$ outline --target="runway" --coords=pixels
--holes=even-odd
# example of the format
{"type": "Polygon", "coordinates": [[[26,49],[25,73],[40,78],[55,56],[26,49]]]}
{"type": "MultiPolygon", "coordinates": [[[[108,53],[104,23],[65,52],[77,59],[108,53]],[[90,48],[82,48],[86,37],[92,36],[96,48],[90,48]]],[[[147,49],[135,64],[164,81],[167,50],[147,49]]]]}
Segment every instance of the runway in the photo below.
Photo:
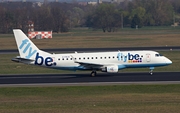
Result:
{"type": "Polygon", "coordinates": [[[45,86],[45,85],[49,86],[53,85],[64,86],[68,85],[72,86],[77,85],[107,85],[126,84],[161,84],[180,83],[180,72],[154,72],[154,74],[152,76],[148,73],[142,72],[131,73],[133,72],[129,73],[117,73],[113,74],[107,73],[97,73],[99,74],[95,77],[90,77],[90,75],[88,74],[76,74],[78,73],[70,74],[39,74],[19,75],[1,75],[0,78],[0,86],[37,86],[41,85],[45,86]]]}

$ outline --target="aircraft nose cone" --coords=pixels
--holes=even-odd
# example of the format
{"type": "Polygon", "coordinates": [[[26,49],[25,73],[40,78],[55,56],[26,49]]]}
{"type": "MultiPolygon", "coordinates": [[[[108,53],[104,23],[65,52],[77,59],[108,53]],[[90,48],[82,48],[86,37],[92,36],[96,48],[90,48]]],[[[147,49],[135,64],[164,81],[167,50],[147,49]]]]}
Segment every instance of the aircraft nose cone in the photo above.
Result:
{"type": "Polygon", "coordinates": [[[170,59],[166,58],[166,64],[170,65],[171,63],[172,65],[172,61],[170,59]]]}

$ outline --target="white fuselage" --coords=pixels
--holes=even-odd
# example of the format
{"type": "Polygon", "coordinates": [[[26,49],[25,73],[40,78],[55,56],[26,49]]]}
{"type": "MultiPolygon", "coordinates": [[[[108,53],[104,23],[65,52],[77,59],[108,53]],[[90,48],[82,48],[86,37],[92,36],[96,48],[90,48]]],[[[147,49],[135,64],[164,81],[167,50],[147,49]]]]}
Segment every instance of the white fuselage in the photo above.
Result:
{"type": "Polygon", "coordinates": [[[160,55],[158,52],[150,51],[118,51],[116,52],[104,52],[86,53],[82,53],[62,54],[52,54],[48,56],[44,56],[43,54],[39,53],[38,56],[36,54],[35,62],[31,62],[31,64],[34,64],[49,67],[58,69],[77,70],[87,70],[96,69],[98,70],[104,68],[102,67],[111,66],[118,66],[118,70],[121,69],[125,68],[146,67],[153,67],[164,66],[168,65],[172,63],[169,59],[165,57],[160,55]],[[49,57],[53,59],[54,60],[47,62],[44,61],[48,61],[44,59],[49,58],[49,57]],[[42,61],[43,58],[43,63],[42,61]]]}

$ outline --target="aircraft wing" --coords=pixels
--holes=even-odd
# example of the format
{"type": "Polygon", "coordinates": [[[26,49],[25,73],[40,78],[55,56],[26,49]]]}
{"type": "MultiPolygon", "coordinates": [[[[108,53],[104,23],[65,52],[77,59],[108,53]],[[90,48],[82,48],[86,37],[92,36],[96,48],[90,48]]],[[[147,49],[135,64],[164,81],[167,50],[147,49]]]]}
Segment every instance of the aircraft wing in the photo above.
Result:
{"type": "MultiPolygon", "coordinates": [[[[115,64],[99,63],[91,62],[82,62],[78,61],[71,55],[72,58],[75,63],[79,63],[81,65],[78,67],[85,69],[83,68],[88,69],[102,69],[106,67],[114,67],[115,66],[116,68],[115,64]]],[[[121,65],[121,69],[125,68],[125,66],[123,65],[121,65]]],[[[118,71],[118,67],[119,67],[118,65],[117,69],[118,71]]]]}
{"type": "Polygon", "coordinates": [[[95,69],[94,68],[100,69],[98,68],[105,66],[102,64],[93,63],[87,62],[80,62],[76,60],[75,59],[71,54],[71,56],[72,58],[75,63],[79,63],[80,65],[81,66],[88,69],[93,69],[91,68],[95,69]]]}
{"type": "Polygon", "coordinates": [[[103,64],[99,64],[86,62],[81,62],[75,61],[75,63],[79,63],[81,65],[85,67],[100,67],[105,66],[103,64]]]}

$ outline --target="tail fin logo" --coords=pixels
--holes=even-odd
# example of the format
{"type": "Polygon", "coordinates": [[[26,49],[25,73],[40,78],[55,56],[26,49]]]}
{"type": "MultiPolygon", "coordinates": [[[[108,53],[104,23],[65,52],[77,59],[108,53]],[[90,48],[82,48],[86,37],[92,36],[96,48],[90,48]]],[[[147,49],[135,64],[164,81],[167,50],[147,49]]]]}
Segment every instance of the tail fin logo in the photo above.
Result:
{"type": "Polygon", "coordinates": [[[31,44],[28,39],[24,39],[23,41],[22,39],[22,42],[20,46],[19,47],[20,50],[24,50],[23,51],[24,54],[28,52],[27,56],[25,56],[28,60],[30,58],[38,51],[36,50],[32,50],[31,44]]]}

